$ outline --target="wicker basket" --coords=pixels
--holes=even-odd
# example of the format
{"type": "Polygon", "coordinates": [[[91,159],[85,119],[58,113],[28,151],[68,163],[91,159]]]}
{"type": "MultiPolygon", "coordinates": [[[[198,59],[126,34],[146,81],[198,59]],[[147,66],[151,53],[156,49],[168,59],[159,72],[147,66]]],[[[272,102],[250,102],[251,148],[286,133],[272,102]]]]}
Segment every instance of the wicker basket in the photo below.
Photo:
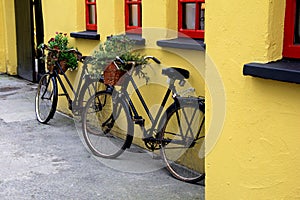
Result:
{"type": "MultiPolygon", "coordinates": [[[[57,70],[59,74],[63,74],[62,73],[60,69],[56,66],[55,65],[55,61],[58,59],[53,55],[51,54],[53,53],[49,53],[47,57],[47,68],[50,73],[53,73],[53,71],[55,68],[56,67],[58,68],[57,70]]],[[[68,68],[67,66],[67,62],[64,60],[63,60],[59,61],[59,62],[63,72],[66,72],[68,68]]]]}
{"type": "Polygon", "coordinates": [[[121,78],[126,72],[127,71],[120,70],[116,63],[114,62],[113,62],[107,66],[104,71],[104,84],[111,85],[111,86],[118,85],[122,84],[122,80],[121,78]]]}

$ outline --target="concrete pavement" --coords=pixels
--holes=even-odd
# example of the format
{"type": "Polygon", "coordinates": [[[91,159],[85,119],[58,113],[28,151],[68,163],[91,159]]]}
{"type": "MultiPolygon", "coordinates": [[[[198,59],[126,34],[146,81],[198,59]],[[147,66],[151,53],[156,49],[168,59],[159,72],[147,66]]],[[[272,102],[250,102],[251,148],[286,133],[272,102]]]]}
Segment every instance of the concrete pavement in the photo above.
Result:
{"type": "Polygon", "coordinates": [[[34,104],[34,98],[37,85],[15,77],[0,74],[0,199],[91,199],[160,199],[204,199],[204,184],[190,184],[179,181],[171,177],[168,172],[161,168],[161,161],[153,158],[146,152],[133,149],[129,152],[130,156],[125,156],[121,159],[109,161],[96,158],[86,149],[79,129],[73,119],[57,112],[48,125],[41,124],[35,119],[34,104]]]}

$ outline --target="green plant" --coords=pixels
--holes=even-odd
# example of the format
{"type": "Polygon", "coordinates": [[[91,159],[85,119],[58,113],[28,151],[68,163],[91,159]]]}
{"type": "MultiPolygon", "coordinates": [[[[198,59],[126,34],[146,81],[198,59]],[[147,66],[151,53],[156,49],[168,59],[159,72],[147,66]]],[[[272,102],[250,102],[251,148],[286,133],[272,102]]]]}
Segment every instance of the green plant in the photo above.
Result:
{"type": "MultiPolygon", "coordinates": [[[[48,41],[48,48],[57,50],[61,50],[58,55],[50,55],[50,51],[48,55],[48,56],[53,57],[58,57],[58,60],[61,61],[66,61],[66,66],[67,68],[72,70],[76,69],[78,65],[77,60],[77,58],[75,54],[71,52],[63,52],[65,51],[74,48],[69,46],[69,41],[67,35],[67,33],[60,33],[56,32],[56,35],[48,41]]],[[[41,45],[40,43],[39,48],[41,48],[42,44],[41,45]]]]}
{"type": "Polygon", "coordinates": [[[119,70],[128,71],[133,67],[134,67],[133,71],[136,76],[144,78],[148,83],[149,78],[145,72],[143,72],[143,69],[147,63],[144,59],[143,60],[144,56],[133,50],[135,42],[129,38],[125,35],[115,35],[117,36],[112,36],[103,43],[100,43],[98,49],[94,51],[91,62],[93,67],[92,68],[93,74],[97,76],[102,74],[105,69],[109,64],[115,60],[116,56],[119,56],[126,63],[124,64],[118,63],[119,70]]]}

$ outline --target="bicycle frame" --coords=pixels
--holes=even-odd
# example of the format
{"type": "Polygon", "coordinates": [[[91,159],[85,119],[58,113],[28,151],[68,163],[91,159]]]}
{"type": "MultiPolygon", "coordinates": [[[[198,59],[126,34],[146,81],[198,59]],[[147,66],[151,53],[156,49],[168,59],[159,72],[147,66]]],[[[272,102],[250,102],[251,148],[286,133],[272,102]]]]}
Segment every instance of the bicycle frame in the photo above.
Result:
{"type": "MultiPolygon", "coordinates": [[[[117,95],[121,95],[120,98],[125,100],[128,106],[130,111],[131,117],[134,123],[139,125],[143,132],[143,140],[148,148],[153,150],[157,149],[152,145],[153,144],[168,143],[168,141],[160,141],[158,135],[155,131],[156,130],[160,131],[162,127],[157,127],[163,125],[158,122],[163,115],[163,112],[167,102],[172,92],[172,97],[174,101],[165,111],[167,113],[171,110],[173,106],[180,106],[181,102],[186,103],[196,103],[204,109],[204,99],[197,97],[196,98],[182,97],[177,96],[176,88],[174,84],[176,80],[170,79],[169,86],[166,91],[158,111],[155,116],[152,115],[132,76],[127,73],[123,79],[124,81],[121,87],[120,91],[118,91],[117,95]],[[152,126],[146,131],[144,124],[145,121],[143,117],[139,115],[139,113],[134,104],[127,91],[130,82],[133,88],[149,119],[152,126]],[[150,146],[146,144],[148,142],[152,143],[150,146]]],[[[189,142],[190,147],[194,146],[197,140],[201,139],[200,133],[204,124],[204,117],[200,125],[200,129],[195,133],[192,132],[191,128],[188,128],[187,133],[184,134],[181,130],[180,132],[181,140],[175,141],[173,138],[172,142],[179,144],[186,144],[189,138],[188,133],[193,135],[194,140],[189,142]]],[[[187,118],[187,113],[183,111],[183,115],[190,126],[195,116],[196,112],[193,113],[190,122],[187,118]]],[[[114,87],[108,86],[106,90],[110,92],[114,90],[114,87]]],[[[177,112],[176,114],[177,120],[181,125],[180,120],[177,112]]]]}
{"type": "Polygon", "coordinates": [[[174,84],[169,84],[169,86],[161,103],[161,105],[155,117],[154,118],[148,107],[138,88],[138,87],[135,82],[131,75],[127,74],[124,76],[126,76],[124,84],[121,88],[120,92],[124,97],[128,103],[129,107],[133,114],[132,118],[135,123],[136,124],[140,125],[140,126],[143,130],[144,138],[151,137],[153,132],[157,126],[158,122],[162,115],[163,110],[172,91],[173,95],[176,91],[174,84]],[[144,127],[144,120],[139,114],[127,91],[127,90],[129,83],[131,83],[133,87],[136,94],[137,94],[138,98],[144,109],[151,123],[151,127],[149,133],[149,135],[147,135],[144,127]]]}
{"type": "Polygon", "coordinates": [[[54,70],[54,78],[55,76],[58,80],[63,91],[63,94],[58,95],[61,96],[66,96],[68,103],[69,108],[70,110],[77,109],[75,110],[80,109],[79,107],[79,103],[78,101],[79,95],[81,88],[80,86],[82,85],[83,79],[87,77],[88,76],[84,76],[88,73],[88,69],[86,64],[83,64],[83,68],[80,76],[78,86],[75,92],[74,88],[69,79],[63,70],[59,62],[57,60],[55,63],[58,67],[67,83],[68,86],[71,90],[74,96],[74,99],[72,100],[61,78],[58,73],[57,69],[54,70]],[[73,104],[75,101],[75,107],[73,104]]]}

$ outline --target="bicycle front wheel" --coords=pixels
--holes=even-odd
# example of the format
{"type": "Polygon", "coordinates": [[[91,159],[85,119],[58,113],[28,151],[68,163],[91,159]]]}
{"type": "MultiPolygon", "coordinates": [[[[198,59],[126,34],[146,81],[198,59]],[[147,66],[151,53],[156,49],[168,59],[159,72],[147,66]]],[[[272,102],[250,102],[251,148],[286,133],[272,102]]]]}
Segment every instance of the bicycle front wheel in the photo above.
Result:
{"type": "Polygon", "coordinates": [[[79,109],[79,114],[81,113],[87,102],[91,97],[91,96],[95,95],[97,91],[103,90],[105,86],[104,84],[99,81],[101,80],[90,78],[92,77],[85,77],[86,80],[82,87],[78,97],[78,102],[77,102],[79,109]]]}
{"type": "Polygon", "coordinates": [[[84,137],[87,145],[94,155],[106,158],[115,158],[122,154],[127,147],[129,147],[132,141],[132,137],[130,134],[133,129],[133,125],[130,121],[130,118],[127,111],[127,107],[124,105],[123,101],[118,102],[113,102],[112,95],[110,92],[100,91],[90,98],[86,104],[82,117],[82,125],[84,137]]]}
{"type": "Polygon", "coordinates": [[[58,97],[58,91],[55,77],[54,77],[49,74],[44,74],[46,75],[43,75],[39,82],[37,89],[37,91],[35,101],[35,110],[36,116],[38,121],[42,123],[46,123],[53,117],[56,110],[57,103],[58,97]]]}
{"type": "Polygon", "coordinates": [[[200,108],[199,104],[195,100],[195,103],[189,104],[182,103],[178,106],[173,105],[167,111],[167,117],[160,135],[161,142],[161,153],[167,169],[174,177],[182,181],[194,183],[200,181],[205,177],[204,168],[204,108],[200,108]]]}

